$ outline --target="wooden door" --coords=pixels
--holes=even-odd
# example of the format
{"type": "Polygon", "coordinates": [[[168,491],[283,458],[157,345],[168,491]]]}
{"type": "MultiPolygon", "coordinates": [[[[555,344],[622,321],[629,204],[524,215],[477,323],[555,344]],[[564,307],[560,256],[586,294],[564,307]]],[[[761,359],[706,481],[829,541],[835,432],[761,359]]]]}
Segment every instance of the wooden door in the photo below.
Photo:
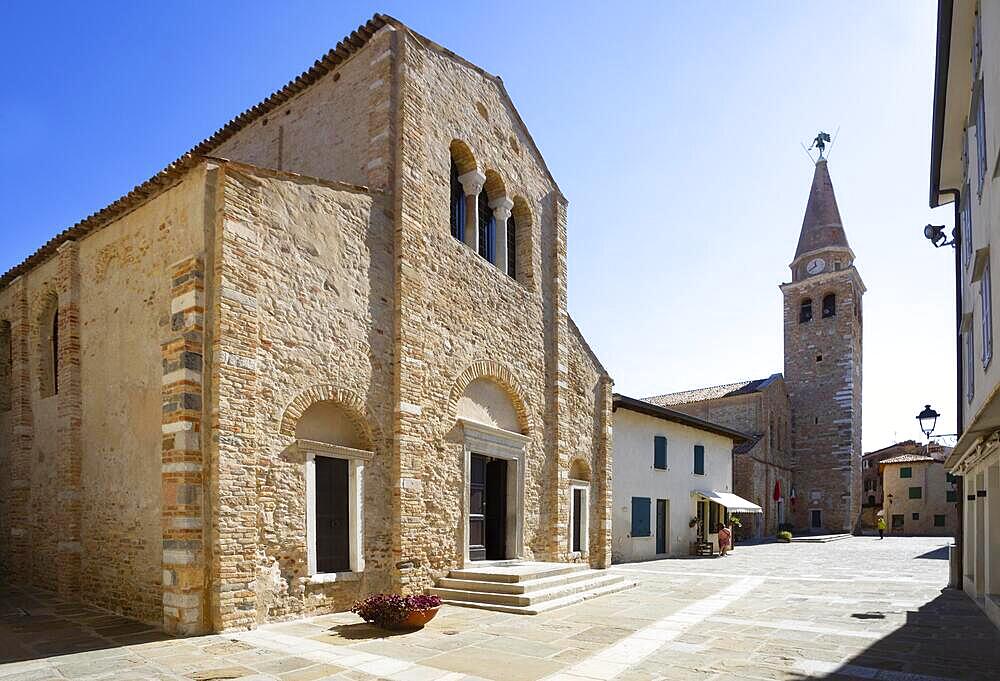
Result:
{"type": "Polygon", "coordinates": [[[583,501],[583,490],[575,487],[572,491],[573,514],[572,537],[572,544],[571,551],[578,552],[582,551],[582,522],[585,511],[583,501]]]}
{"type": "Polygon", "coordinates": [[[341,572],[350,571],[349,511],[348,500],[348,460],[323,456],[316,456],[315,461],[316,495],[316,570],[321,573],[341,572]]]}
{"type": "Polygon", "coordinates": [[[486,518],[485,514],[486,504],[486,478],[487,458],[476,454],[472,454],[470,467],[469,512],[469,560],[486,560],[486,518]]]}
{"type": "Polygon", "coordinates": [[[502,459],[489,459],[486,464],[485,495],[485,553],[487,559],[497,560],[506,558],[507,474],[507,461],[502,459]]]}

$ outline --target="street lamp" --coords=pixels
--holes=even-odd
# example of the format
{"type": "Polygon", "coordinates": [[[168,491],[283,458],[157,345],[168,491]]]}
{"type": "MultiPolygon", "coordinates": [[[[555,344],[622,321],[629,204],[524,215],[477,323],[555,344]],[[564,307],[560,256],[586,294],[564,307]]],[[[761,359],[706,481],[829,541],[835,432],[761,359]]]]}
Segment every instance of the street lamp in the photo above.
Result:
{"type": "Polygon", "coordinates": [[[940,415],[928,404],[916,417],[925,436],[929,439],[935,428],[937,419],[940,415]]]}
{"type": "Polygon", "coordinates": [[[937,248],[950,245],[954,246],[956,242],[955,233],[953,230],[953,237],[951,241],[947,241],[947,238],[944,232],[946,225],[935,225],[927,224],[924,228],[924,236],[937,248]]]}

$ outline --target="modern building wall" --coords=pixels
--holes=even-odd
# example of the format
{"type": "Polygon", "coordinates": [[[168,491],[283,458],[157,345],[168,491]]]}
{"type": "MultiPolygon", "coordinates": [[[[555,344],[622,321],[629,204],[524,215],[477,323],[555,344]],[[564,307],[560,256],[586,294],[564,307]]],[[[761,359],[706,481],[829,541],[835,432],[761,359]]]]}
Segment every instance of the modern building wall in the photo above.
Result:
{"type": "Polygon", "coordinates": [[[955,486],[947,480],[947,475],[942,462],[918,462],[885,464],[881,465],[885,498],[882,508],[887,526],[887,534],[906,536],[953,536],[957,526],[956,501],[948,502],[948,491],[955,492],[955,486]],[[919,489],[920,498],[911,498],[911,490],[919,489]],[[902,477],[903,469],[909,469],[911,477],[902,477]]]}
{"type": "Polygon", "coordinates": [[[654,559],[658,557],[691,555],[691,544],[697,540],[697,529],[690,526],[690,522],[697,514],[697,490],[732,492],[732,439],[688,426],[619,408],[614,411],[613,458],[613,485],[612,542],[613,562],[628,562],[654,559]],[[649,537],[631,537],[631,501],[634,496],[651,499],[651,532],[649,537]],[[668,545],[666,554],[658,555],[656,551],[656,499],[666,500],[668,504],[668,545]],[[654,468],[654,436],[667,437],[667,469],[663,470],[654,468]],[[699,475],[694,473],[694,445],[705,446],[705,474],[699,475]]]}
{"type": "Polygon", "coordinates": [[[1000,449],[995,440],[1000,428],[1000,400],[996,389],[1000,381],[1000,366],[995,357],[994,341],[998,333],[992,241],[1000,236],[1000,196],[996,166],[1000,141],[1000,9],[996,3],[958,0],[939,2],[937,72],[935,80],[930,205],[953,208],[957,228],[959,306],[958,355],[962,415],[959,438],[945,468],[962,479],[962,586],[1000,627],[1000,502],[1000,449]]]}
{"type": "Polygon", "coordinates": [[[794,478],[791,466],[791,430],[792,414],[783,378],[776,374],[753,392],[691,402],[671,404],[670,408],[753,435],[754,440],[735,448],[733,457],[734,479],[734,493],[762,507],[763,514],[749,518],[749,523],[736,530],[738,537],[775,536],[780,523],[791,522],[790,494],[794,478]],[[774,500],[774,494],[776,483],[780,486],[780,499],[774,500]]]}

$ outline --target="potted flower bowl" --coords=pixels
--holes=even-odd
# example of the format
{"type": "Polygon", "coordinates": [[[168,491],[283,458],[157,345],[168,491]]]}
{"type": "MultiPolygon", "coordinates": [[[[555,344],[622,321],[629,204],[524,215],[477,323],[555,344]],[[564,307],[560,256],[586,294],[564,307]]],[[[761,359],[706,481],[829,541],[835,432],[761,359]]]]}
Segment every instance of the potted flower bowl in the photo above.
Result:
{"type": "Polygon", "coordinates": [[[354,604],[351,610],[367,622],[386,629],[413,629],[422,627],[436,615],[442,603],[440,597],[421,595],[403,596],[392,594],[372,594],[354,604]]]}

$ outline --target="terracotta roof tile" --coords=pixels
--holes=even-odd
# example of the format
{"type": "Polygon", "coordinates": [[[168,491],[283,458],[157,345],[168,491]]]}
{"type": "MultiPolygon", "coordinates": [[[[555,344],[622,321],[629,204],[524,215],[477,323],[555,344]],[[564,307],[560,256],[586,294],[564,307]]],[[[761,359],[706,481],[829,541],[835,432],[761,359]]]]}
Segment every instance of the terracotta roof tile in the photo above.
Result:
{"type": "Polygon", "coordinates": [[[765,378],[742,381],[734,383],[682,391],[644,398],[644,401],[661,406],[667,406],[697,402],[731,396],[749,394],[757,392],[782,374],[774,374],[765,378]]]}

